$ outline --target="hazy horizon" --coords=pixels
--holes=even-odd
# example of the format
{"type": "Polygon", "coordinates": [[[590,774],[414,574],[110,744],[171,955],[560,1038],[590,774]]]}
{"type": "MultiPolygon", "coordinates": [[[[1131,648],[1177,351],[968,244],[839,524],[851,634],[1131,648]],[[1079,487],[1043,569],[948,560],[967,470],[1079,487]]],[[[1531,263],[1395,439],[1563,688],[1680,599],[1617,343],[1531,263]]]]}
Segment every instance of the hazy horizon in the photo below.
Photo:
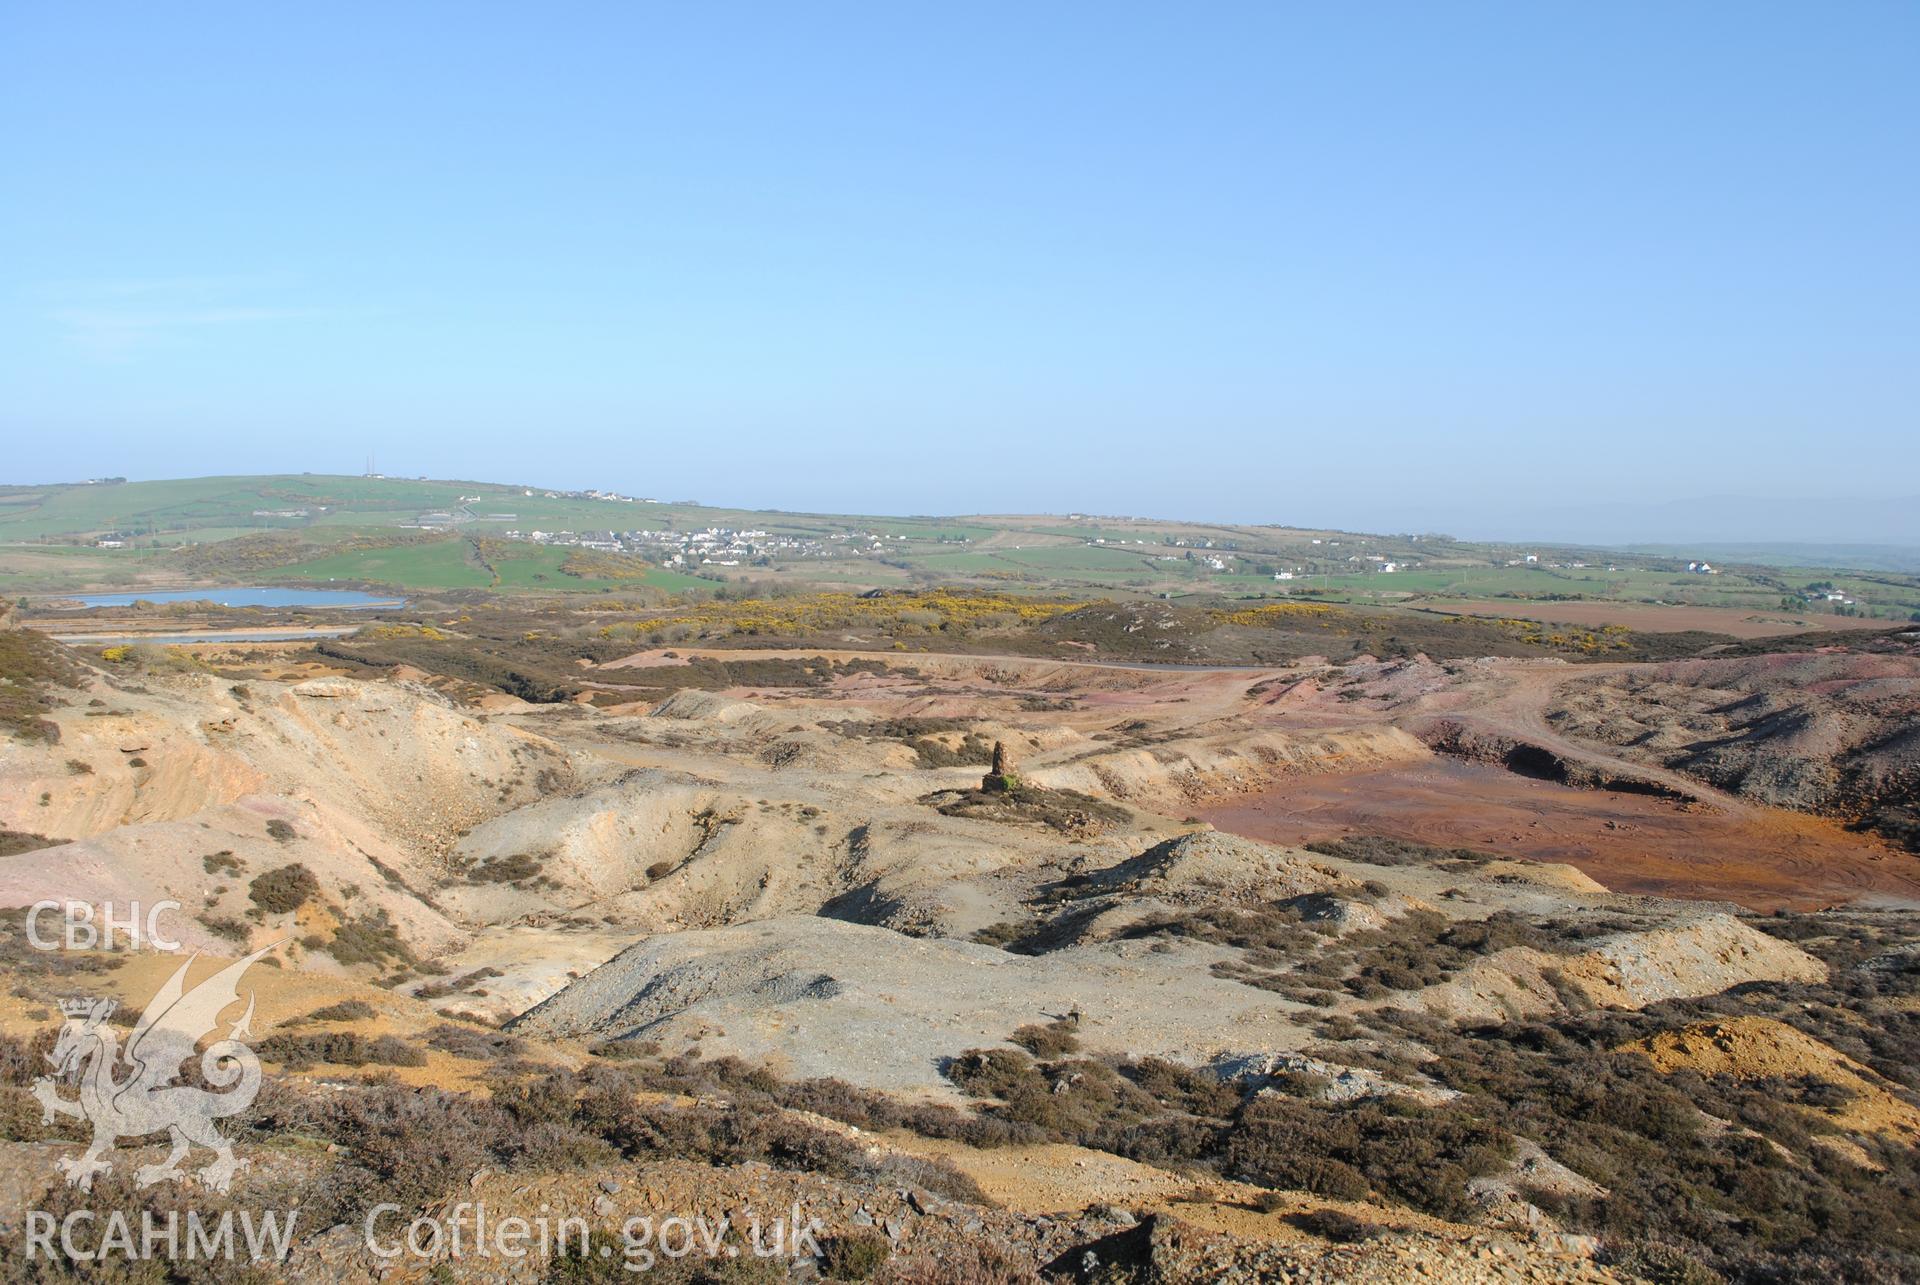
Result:
{"type": "MultiPolygon", "coordinates": [[[[777,497],[706,493],[660,484],[664,479],[597,476],[558,478],[524,470],[489,476],[461,470],[386,471],[384,476],[574,491],[598,489],[668,501],[694,501],[711,507],[790,513],[941,517],[978,515],[1069,514],[1384,533],[1442,534],[1465,540],[1512,543],[1539,542],[1623,549],[1631,545],[1689,544],[1812,546],[1871,546],[1920,551],[1920,534],[1912,516],[1920,510],[1920,495],[1871,500],[1804,496],[1783,500],[1754,497],[1703,497],[1647,506],[1570,505],[1530,513],[1521,508],[1499,516],[1435,507],[1389,509],[1360,507],[1354,514],[1340,514],[1324,499],[1286,505],[1271,513],[1116,507],[1109,505],[966,505],[932,508],[863,503],[834,506],[784,500],[777,497]]],[[[257,475],[197,470],[141,478],[104,468],[89,477],[123,477],[136,482],[204,477],[257,475]]],[[[86,476],[26,480],[0,476],[0,487],[85,482],[86,476]]],[[[278,475],[357,476],[345,469],[264,469],[278,475]]]]}

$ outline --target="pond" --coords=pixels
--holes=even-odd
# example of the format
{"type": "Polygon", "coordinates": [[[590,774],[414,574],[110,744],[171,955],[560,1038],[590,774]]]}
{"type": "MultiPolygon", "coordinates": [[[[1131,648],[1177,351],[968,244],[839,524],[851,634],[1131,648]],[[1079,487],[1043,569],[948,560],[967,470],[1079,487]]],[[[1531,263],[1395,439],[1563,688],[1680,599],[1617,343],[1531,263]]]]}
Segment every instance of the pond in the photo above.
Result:
{"type": "Polygon", "coordinates": [[[147,601],[156,603],[208,601],[227,607],[336,607],[353,608],[399,604],[403,600],[394,595],[379,595],[350,590],[262,587],[212,588],[146,592],[70,595],[87,607],[125,607],[136,601],[147,601]]]}

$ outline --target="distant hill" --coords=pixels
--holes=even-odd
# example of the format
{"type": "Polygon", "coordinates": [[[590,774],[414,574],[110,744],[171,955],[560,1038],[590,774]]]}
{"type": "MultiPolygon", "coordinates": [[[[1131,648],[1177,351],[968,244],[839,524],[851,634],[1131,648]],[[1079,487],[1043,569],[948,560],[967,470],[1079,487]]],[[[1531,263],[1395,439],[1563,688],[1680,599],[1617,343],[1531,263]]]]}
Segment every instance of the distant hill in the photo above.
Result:
{"type": "Polygon", "coordinates": [[[1695,545],[1645,544],[1625,546],[1628,552],[1657,556],[1706,558],[1711,561],[1793,567],[1872,570],[1911,574],[1920,573],[1920,546],[1870,544],[1710,543],[1695,545]]]}
{"type": "Polygon", "coordinates": [[[1376,606],[1429,606],[1449,614],[1524,615],[1523,603],[1600,601],[1607,621],[1649,627],[1630,615],[1671,606],[1711,610],[1686,628],[1811,628],[1810,615],[1846,614],[1901,621],[1920,609],[1920,552],[1881,545],[1678,543],[1611,551],[1568,543],[1471,541],[1442,536],[1071,513],[888,516],[748,510],[640,495],[446,479],[287,474],[0,487],[0,593],[21,594],[271,584],[361,585],[396,590],[545,594],[716,591],[724,584],[865,589],[949,584],[1001,591],[1129,598],[1302,599],[1376,606]],[[1706,557],[1718,574],[1689,573],[1686,563],[1706,557]]]}

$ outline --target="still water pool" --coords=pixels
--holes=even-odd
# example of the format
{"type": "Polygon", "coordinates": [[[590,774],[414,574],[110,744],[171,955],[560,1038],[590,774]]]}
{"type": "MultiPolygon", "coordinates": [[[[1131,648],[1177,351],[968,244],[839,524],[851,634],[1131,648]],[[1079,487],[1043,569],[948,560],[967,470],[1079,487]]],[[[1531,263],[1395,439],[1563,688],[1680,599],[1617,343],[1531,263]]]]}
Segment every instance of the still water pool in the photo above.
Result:
{"type": "Polygon", "coordinates": [[[393,604],[401,600],[392,595],[381,596],[358,591],[273,587],[236,587],[104,594],[74,595],[75,599],[89,607],[121,607],[141,600],[159,603],[190,601],[210,601],[226,607],[356,607],[393,604]]]}

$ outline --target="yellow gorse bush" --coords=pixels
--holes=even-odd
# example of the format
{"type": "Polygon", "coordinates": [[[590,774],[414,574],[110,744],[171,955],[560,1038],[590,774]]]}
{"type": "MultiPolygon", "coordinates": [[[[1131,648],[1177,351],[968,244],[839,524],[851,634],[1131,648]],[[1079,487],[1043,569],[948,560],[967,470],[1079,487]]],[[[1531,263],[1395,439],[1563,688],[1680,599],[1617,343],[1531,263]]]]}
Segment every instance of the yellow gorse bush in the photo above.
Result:
{"type": "Polygon", "coordinates": [[[1594,630],[1556,628],[1543,622],[1514,618],[1504,618],[1497,622],[1524,643],[1592,654],[1610,650],[1621,650],[1630,647],[1631,630],[1625,626],[1607,625],[1594,630]]]}
{"type": "Polygon", "coordinates": [[[941,589],[869,598],[841,591],[784,598],[705,602],[653,618],[607,625],[600,632],[603,637],[631,636],[676,626],[705,630],[723,629],[751,635],[801,635],[829,629],[904,627],[928,631],[950,631],[1034,624],[1085,605],[1077,602],[1040,600],[1001,594],[977,594],[941,589]]]}
{"type": "Polygon", "coordinates": [[[1287,602],[1229,611],[1215,611],[1212,616],[1220,623],[1251,627],[1269,626],[1304,617],[1334,615],[1334,608],[1323,604],[1299,602],[1287,602]]]}
{"type": "Polygon", "coordinates": [[[444,641],[449,635],[432,626],[409,624],[382,624],[363,627],[355,637],[364,640],[383,640],[415,638],[433,641],[444,641]]]}
{"type": "Polygon", "coordinates": [[[563,574],[581,579],[610,581],[641,580],[654,572],[654,566],[643,559],[629,555],[590,550],[574,549],[568,553],[560,568],[563,574]]]}

